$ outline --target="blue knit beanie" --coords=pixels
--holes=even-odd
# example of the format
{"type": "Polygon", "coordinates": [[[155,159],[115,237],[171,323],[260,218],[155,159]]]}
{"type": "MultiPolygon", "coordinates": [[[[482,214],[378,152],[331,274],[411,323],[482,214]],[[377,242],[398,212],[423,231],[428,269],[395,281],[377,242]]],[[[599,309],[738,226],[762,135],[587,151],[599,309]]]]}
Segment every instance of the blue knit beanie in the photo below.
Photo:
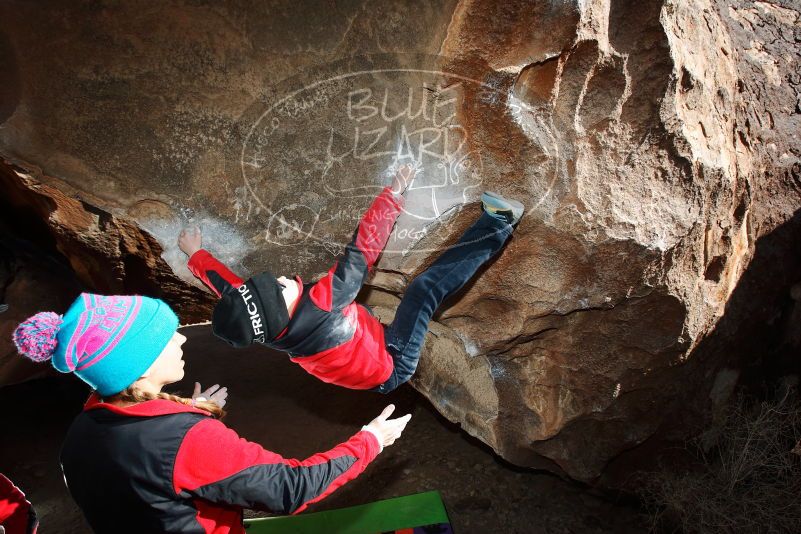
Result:
{"type": "Polygon", "coordinates": [[[35,361],[45,361],[52,358],[52,364],[60,372],[72,372],[92,387],[103,397],[119,393],[140,378],[158,357],[173,336],[178,326],[178,318],[168,305],[161,300],[140,296],[99,295],[82,293],[63,316],[50,312],[40,312],[19,325],[12,336],[20,353],[35,361]]]}

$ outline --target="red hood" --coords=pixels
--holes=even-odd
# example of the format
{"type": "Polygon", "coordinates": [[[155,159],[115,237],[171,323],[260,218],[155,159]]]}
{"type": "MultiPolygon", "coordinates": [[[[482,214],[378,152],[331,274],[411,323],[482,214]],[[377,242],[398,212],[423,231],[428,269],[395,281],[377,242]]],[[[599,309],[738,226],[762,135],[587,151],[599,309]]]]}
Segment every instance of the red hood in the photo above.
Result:
{"type": "Polygon", "coordinates": [[[95,409],[106,409],[115,413],[122,415],[134,417],[167,415],[171,414],[188,412],[201,414],[210,416],[211,414],[203,410],[182,404],[174,401],[162,399],[157,399],[148,401],[125,407],[122,407],[108,403],[102,402],[98,394],[95,391],[89,398],[84,406],[84,411],[95,409]]]}

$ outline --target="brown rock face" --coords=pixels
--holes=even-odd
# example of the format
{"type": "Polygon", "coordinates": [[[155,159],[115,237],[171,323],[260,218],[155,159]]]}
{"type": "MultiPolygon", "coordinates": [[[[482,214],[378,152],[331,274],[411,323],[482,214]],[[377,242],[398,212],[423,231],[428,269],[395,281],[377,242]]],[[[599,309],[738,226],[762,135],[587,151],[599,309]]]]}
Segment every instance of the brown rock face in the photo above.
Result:
{"type": "Polygon", "coordinates": [[[0,151],[9,163],[5,181],[46,222],[58,249],[84,284],[101,291],[139,291],[167,298],[189,319],[206,319],[211,300],[194,285],[173,240],[182,224],[201,224],[210,249],[246,275],[265,268],[309,279],[326,270],[351,234],[361,212],[398,163],[417,161],[420,171],[366,298],[389,321],[403,286],[478,216],[478,195],[487,188],[524,201],[528,211],[505,250],[437,316],[414,383],[442,413],[516,464],[553,468],[585,482],[630,468],[650,443],[690,432],[702,415],[726,400],[752,356],[760,351],[799,274],[801,77],[798,5],[791,2],[589,0],[585,2],[456,0],[430,3],[389,1],[358,6],[282,2],[232,7],[209,2],[174,2],[158,9],[104,1],[78,7],[0,6],[0,62],[9,81],[0,93],[0,151]]]}
{"type": "Polygon", "coordinates": [[[60,187],[42,184],[43,176],[34,177],[26,170],[4,161],[0,161],[0,186],[5,194],[0,204],[3,214],[2,237],[3,267],[0,278],[3,290],[2,299],[9,304],[9,311],[3,314],[0,326],[0,385],[17,382],[53,371],[44,366],[37,366],[18,356],[11,340],[13,330],[20,321],[40,311],[56,311],[62,314],[75,298],[86,288],[106,294],[145,294],[170,300],[179,312],[183,323],[206,322],[213,303],[212,296],[178,278],[160,256],[162,249],[152,236],[127,220],[118,218],[100,208],[65,193],[71,189],[64,183],[60,187]]]}

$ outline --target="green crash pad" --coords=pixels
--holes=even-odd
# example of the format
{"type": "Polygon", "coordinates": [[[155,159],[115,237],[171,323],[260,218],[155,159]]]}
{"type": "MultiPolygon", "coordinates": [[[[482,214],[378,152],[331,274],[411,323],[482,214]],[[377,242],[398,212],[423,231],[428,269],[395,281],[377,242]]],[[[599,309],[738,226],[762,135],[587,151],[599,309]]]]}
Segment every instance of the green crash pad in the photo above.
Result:
{"type": "Polygon", "coordinates": [[[291,516],[251,519],[245,521],[246,534],[315,534],[326,533],[349,534],[367,534],[388,532],[432,525],[442,525],[438,532],[450,532],[448,516],[438,491],[433,491],[413,495],[389,499],[342,509],[303,514],[291,516]]]}

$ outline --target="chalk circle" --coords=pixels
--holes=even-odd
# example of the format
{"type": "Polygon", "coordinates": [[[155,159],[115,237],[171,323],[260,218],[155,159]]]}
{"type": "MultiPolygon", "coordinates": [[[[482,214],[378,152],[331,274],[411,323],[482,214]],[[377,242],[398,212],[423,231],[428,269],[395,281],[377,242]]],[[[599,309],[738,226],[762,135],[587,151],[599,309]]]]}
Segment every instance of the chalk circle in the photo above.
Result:
{"type": "Polygon", "coordinates": [[[294,246],[305,242],[311,237],[320,215],[312,209],[304,205],[294,204],[282,208],[272,214],[269,219],[265,233],[265,240],[270,243],[281,246],[294,246]]]}
{"type": "MultiPolygon", "coordinates": [[[[400,143],[394,161],[390,151],[382,152],[372,161],[357,151],[358,139],[347,163],[329,160],[315,168],[315,158],[325,140],[320,138],[327,125],[349,124],[342,114],[342,95],[369,89],[378,93],[396,85],[408,89],[411,109],[412,88],[423,81],[438,83],[444,81],[451,86],[474,84],[484,93],[498,93],[497,98],[471,102],[473,106],[497,106],[501,112],[507,113],[504,95],[493,85],[452,72],[434,69],[398,67],[398,56],[387,55],[350,58],[325,66],[316,66],[314,73],[303,72],[265,90],[273,98],[254,104],[239,120],[245,134],[238,155],[238,164],[245,189],[253,202],[268,219],[264,235],[267,242],[281,246],[316,245],[329,249],[338,238],[332,238],[332,233],[342,233],[340,247],[350,241],[353,229],[343,234],[344,225],[331,216],[354,199],[365,207],[391,178],[381,175],[394,165],[402,164],[410,151],[400,143]],[[294,193],[300,198],[306,193],[315,198],[313,205],[289,204],[294,193]],[[365,171],[367,183],[349,183],[355,169],[365,171]],[[282,188],[271,187],[277,180],[285,180],[282,188]],[[281,197],[269,192],[281,189],[281,197]]],[[[447,158],[424,167],[423,176],[429,181],[417,180],[407,195],[407,206],[400,219],[395,237],[401,235],[410,237],[395,244],[392,237],[384,250],[388,252],[436,252],[441,248],[416,247],[411,241],[424,240],[429,228],[445,229],[431,225],[449,225],[464,205],[478,201],[483,190],[483,156],[471,142],[449,155],[447,137],[443,142],[447,158]],[[432,204],[428,208],[419,209],[424,202],[432,204]],[[403,224],[412,225],[401,234],[403,224]]],[[[439,65],[448,58],[419,55],[419,65],[439,65]]],[[[335,132],[331,126],[331,138],[345,143],[349,142],[347,127],[335,132]]],[[[469,135],[461,124],[441,126],[455,135],[469,135]]],[[[356,118],[357,126],[369,124],[373,115],[356,118]]],[[[465,104],[464,94],[456,90],[460,106],[465,104]]],[[[392,126],[406,132],[407,123],[392,126]]],[[[422,133],[418,145],[424,143],[422,133]]],[[[402,140],[408,145],[408,137],[402,140]]]]}

